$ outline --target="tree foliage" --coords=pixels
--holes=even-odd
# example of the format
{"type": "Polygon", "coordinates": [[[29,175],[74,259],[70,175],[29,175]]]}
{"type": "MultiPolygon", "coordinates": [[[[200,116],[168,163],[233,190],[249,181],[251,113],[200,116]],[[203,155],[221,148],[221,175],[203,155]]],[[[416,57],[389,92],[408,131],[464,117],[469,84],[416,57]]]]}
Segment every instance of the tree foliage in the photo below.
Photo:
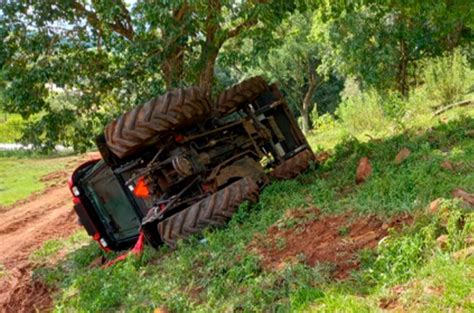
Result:
{"type": "Polygon", "coordinates": [[[184,85],[200,85],[211,95],[213,85],[216,60],[224,43],[235,38],[248,36],[251,31],[271,29],[289,13],[298,8],[304,8],[306,3],[295,1],[249,1],[239,2],[224,0],[137,1],[132,6],[121,0],[47,0],[43,1],[19,0],[3,2],[0,14],[0,34],[3,44],[0,50],[0,66],[3,110],[20,114],[26,118],[32,117],[25,139],[49,147],[59,141],[73,145],[81,150],[90,144],[91,131],[98,130],[107,120],[133,105],[162,92],[166,89],[184,85]],[[59,93],[66,95],[64,107],[59,111],[52,103],[59,93]]]}
{"type": "MultiPolygon", "coordinates": [[[[0,9],[0,111],[20,114],[26,121],[23,140],[49,150],[58,142],[81,151],[92,145],[94,137],[111,118],[171,88],[198,84],[211,96],[224,87],[258,72],[280,83],[292,106],[303,119],[305,129],[310,128],[312,112],[334,112],[343,81],[350,76],[365,90],[375,88],[378,92],[395,91],[407,98],[412,88],[426,81],[421,60],[451,53],[459,46],[472,49],[474,19],[470,3],[463,0],[424,1],[380,0],[337,1],[323,0],[243,0],[138,0],[133,2],[122,0],[4,0],[0,9]]],[[[472,56],[468,55],[465,64],[472,63],[472,56]]]]}
{"type": "Polygon", "coordinates": [[[338,84],[338,80],[329,73],[320,72],[322,48],[318,42],[311,40],[312,11],[302,12],[296,12],[284,20],[271,34],[272,45],[265,50],[253,51],[254,62],[249,65],[248,72],[252,74],[258,74],[266,76],[269,80],[278,82],[288,98],[290,106],[294,108],[301,117],[303,131],[307,132],[311,127],[311,112],[318,112],[318,104],[321,100],[327,106],[331,99],[324,93],[331,89],[332,95],[338,95],[341,88],[338,84]]]}
{"type": "Polygon", "coordinates": [[[419,72],[416,62],[422,58],[439,55],[445,51],[450,51],[458,46],[471,43],[473,36],[472,30],[474,25],[471,5],[467,2],[462,0],[446,1],[404,1],[400,0],[380,1],[353,1],[350,5],[344,5],[340,2],[324,1],[315,15],[315,22],[313,28],[313,39],[325,45],[327,52],[324,56],[323,62],[328,69],[336,68],[345,75],[354,75],[367,85],[383,90],[391,89],[398,90],[402,95],[407,96],[411,87],[419,83],[419,72]]]}

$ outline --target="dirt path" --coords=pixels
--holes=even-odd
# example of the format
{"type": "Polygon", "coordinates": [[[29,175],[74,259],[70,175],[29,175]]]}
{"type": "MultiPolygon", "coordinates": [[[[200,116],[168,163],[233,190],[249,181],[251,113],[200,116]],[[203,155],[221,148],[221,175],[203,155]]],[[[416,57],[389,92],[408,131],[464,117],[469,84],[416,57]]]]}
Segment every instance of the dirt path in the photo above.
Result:
{"type": "Polygon", "coordinates": [[[50,306],[51,301],[47,288],[40,283],[32,280],[31,275],[34,266],[29,262],[29,256],[47,240],[67,237],[79,228],[76,215],[73,210],[71,196],[67,186],[67,178],[74,167],[89,159],[96,158],[97,154],[90,154],[80,157],[72,158],[65,170],[45,176],[46,180],[54,178],[56,183],[51,187],[40,193],[0,214],[0,263],[4,268],[5,273],[0,279],[0,312],[33,312],[46,309],[50,306]]]}

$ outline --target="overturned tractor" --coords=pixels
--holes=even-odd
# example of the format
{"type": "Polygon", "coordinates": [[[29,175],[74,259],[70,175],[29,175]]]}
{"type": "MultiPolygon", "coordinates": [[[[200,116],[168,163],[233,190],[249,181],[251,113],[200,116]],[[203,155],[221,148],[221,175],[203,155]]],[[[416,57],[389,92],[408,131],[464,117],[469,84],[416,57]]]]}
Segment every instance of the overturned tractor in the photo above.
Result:
{"type": "Polygon", "coordinates": [[[212,102],[199,87],[173,90],[127,112],[109,124],[96,142],[103,159],[85,163],[74,172],[70,181],[70,187],[74,197],[75,209],[86,230],[105,249],[119,250],[128,248],[136,241],[141,229],[148,243],[155,247],[165,243],[174,248],[178,240],[197,233],[208,227],[221,227],[228,221],[244,201],[256,202],[261,189],[273,179],[285,179],[292,178],[307,169],[314,157],[285,100],[275,84],[269,86],[260,76],[249,79],[222,92],[216,101],[212,102]]]}

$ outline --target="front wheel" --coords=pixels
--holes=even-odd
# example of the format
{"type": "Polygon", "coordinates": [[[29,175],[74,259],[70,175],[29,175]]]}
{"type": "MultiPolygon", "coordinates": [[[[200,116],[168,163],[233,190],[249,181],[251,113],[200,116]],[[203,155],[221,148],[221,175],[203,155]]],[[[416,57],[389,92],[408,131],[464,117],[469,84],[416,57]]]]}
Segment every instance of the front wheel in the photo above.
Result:
{"type": "Polygon", "coordinates": [[[226,224],[244,201],[248,201],[254,203],[258,200],[259,192],[259,188],[255,182],[249,178],[242,178],[219,191],[173,215],[158,223],[156,227],[162,241],[174,249],[178,240],[183,239],[189,236],[200,233],[205,229],[211,227],[221,227],[226,224]]]}

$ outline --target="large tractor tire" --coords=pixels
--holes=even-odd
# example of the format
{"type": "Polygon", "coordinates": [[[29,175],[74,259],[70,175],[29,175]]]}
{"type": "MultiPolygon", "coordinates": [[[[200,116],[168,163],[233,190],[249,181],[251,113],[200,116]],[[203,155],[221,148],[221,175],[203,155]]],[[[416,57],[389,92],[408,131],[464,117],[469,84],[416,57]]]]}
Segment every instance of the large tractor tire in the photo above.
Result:
{"type": "Polygon", "coordinates": [[[236,211],[241,203],[245,201],[256,202],[258,199],[259,189],[256,183],[249,178],[242,178],[221,190],[185,209],[165,219],[157,225],[161,240],[174,249],[178,240],[202,232],[205,228],[212,227],[222,227],[227,223],[236,211]]]}
{"type": "Polygon", "coordinates": [[[279,165],[274,168],[270,173],[270,177],[275,178],[273,179],[279,180],[292,179],[309,168],[310,162],[314,160],[314,155],[311,150],[305,149],[307,150],[302,151],[290,158],[284,161],[279,165]]]}
{"type": "Polygon", "coordinates": [[[231,113],[238,110],[244,105],[254,100],[263,92],[269,88],[269,87],[265,80],[261,76],[257,76],[246,80],[227,89],[220,94],[217,101],[215,109],[220,117],[231,113]]]}
{"type": "Polygon", "coordinates": [[[170,91],[143,104],[136,107],[131,111],[124,114],[112,122],[106,127],[104,132],[107,145],[114,154],[120,158],[123,158],[156,141],[158,136],[162,134],[187,127],[203,121],[208,117],[211,110],[210,104],[204,91],[197,87],[193,87],[185,89],[178,89],[170,91]]]}

